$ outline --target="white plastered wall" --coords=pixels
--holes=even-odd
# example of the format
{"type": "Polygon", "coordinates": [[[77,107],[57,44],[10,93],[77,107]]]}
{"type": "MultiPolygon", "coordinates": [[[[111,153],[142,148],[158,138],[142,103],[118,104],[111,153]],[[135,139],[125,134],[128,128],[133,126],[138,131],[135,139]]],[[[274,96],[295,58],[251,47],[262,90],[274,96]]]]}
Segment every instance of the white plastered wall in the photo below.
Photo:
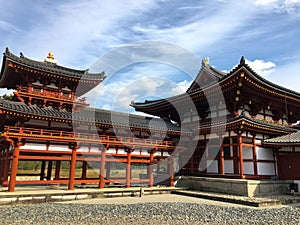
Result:
{"type": "MultiPolygon", "coordinates": [[[[275,175],[276,173],[274,163],[270,162],[258,162],[257,165],[258,171],[258,175],[275,175]]],[[[274,160],[273,151],[272,149],[267,148],[257,147],[257,160],[274,160]]]]}

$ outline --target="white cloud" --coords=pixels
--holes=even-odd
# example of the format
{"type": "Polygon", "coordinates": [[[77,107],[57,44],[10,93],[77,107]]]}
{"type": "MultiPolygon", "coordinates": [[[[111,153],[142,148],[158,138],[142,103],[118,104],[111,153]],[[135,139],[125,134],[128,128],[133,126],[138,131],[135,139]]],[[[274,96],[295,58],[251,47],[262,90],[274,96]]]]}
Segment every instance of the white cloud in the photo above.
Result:
{"type": "Polygon", "coordinates": [[[133,110],[130,106],[131,101],[140,102],[140,101],[158,99],[164,98],[176,95],[183,93],[186,89],[188,82],[184,81],[177,84],[171,80],[155,77],[148,77],[142,76],[138,79],[132,80],[125,82],[120,81],[118,82],[112,82],[99,88],[92,91],[87,96],[89,102],[97,107],[119,111],[127,112],[133,110]]]}
{"type": "MultiPolygon", "coordinates": [[[[43,59],[49,51],[53,51],[59,63],[63,65],[82,66],[84,61],[92,62],[92,55],[88,52],[92,51],[97,54],[105,49],[109,48],[111,44],[120,43],[124,35],[122,25],[128,20],[140,15],[144,12],[157,7],[156,2],[151,0],[131,1],[125,3],[121,0],[107,1],[93,0],[95,1],[84,1],[79,0],[75,1],[70,1],[52,6],[51,10],[44,13],[42,18],[35,20],[34,26],[25,33],[21,33],[13,38],[12,42],[15,41],[24,54],[37,59],[43,59]]],[[[41,3],[37,4],[44,9],[48,7],[41,3]]]]}
{"type": "Polygon", "coordinates": [[[272,62],[264,62],[266,61],[259,59],[257,59],[253,61],[246,60],[246,63],[256,72],[260,75],[262,76],[266,76],[272,73],[276,70],[276,64],[272,62]]]}
{"type": "Polygon", "coordinates": [[[11,93],[14,91],[10,90],[5,89],[7,88],[2,88],[2,90],[0,87],[0,96],[2,96],[6,94],[7,95],[13,94],[11,93]]]}
{"type": "Polygon", "coordinates": [[[177,83],[177,85],[173,88],[172,89],[170,93],[173,93],[170,95],[173,95],[171,96],[181,94],[183,93],[189,88],[193,81],[194,80],[189,81],[185,80],[184,81],[177,83]]]}
{"type": "Polygon", "coordinates": [[[144,64],[139,64],[113,75],[108,81],[104,81],[103,84],[86,95],[90,104],[94,105],[97,107],[114,110],[114,111],[133,112],[133,108],[128,105],[132,102],[130,101],[141,102],[147,99],[148,100],[159,99],[173,96],[185,92],[192,82],[193,78],[187,75],[182,74],[183,72],[175,68],[165,64],[143,63],[144,64]]]}
{"type": "Polygon", "coordinates": [[[286,12],[290,14],[292,14],[296,13],[300,6],[300,0],[256,0],[255,3],[257,5],[272,8],[270,9],[276,10],[280,12],[286,12]]]}
{"type": "MultiPolygon", "coordinates": [[[[201,12],[205,15],[199,18],[195,17],[192,22],[188,19],[186,24],[164,28],[156,29],[158,28],[152,28],[148,26],[144,26],[141,24],[137,24],[131,29],[143,33],[147,39],[158,40],[174,43],[180,46],[182,46],[192,51],[200,51],[209,50],[214,43],[222,41],[226,36],[235,31],[245,24],[252,16],[256,15],[257,11],[252,5],[252,1],[229,1],[213,13],[205,14],[205,10],[201,12]]],[[[191,19],[195,16],[191,14],[191,19]]]]}
{"type": "Polygon", "coordinates": [[[267,76],[268,80],[269,80],[277,84],[282,85],[282,86],[298,92],[300,93],[300,85],[299,87],[300,79],[299,75],[300,67],[300,60],[296,58],[296,60],[291,61],[287,64],[277,67],[275,71],[271,74],[267,76]]]}
{"type": "Polygon", "coordinates": [[[273,4],[278,2],[278,0],[256,0],[255,3],[257,5],[268,5],[273,4]]]}

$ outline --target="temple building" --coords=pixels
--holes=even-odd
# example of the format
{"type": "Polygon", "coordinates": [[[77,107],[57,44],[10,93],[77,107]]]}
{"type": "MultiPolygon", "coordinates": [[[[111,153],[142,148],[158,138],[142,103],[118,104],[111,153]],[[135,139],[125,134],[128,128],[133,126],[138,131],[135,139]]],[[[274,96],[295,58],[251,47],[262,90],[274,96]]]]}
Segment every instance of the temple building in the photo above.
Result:
{"type": "Polygon", "coordinates": [[[14,89],[12,100],[0,100],[0,182],[2,186],[8,186],[8,191],[14,191],[16,185],[29,184],[67,184],[70,190],[74,189],[74,185],[95,184],[100,188],[113,184],[122,184],[127,187],[135,185],[145,185],[152,186],[158,183],[155,179],[163,167],[166,176],[161,180],[167,180],[169,186],[174,186],[174,174],[193,176],[250,179],[267,179],[300,180],[299,170],[300,160],[300,139],[299,127],[295,125],[300,118],[300,94],[270,82],[253,71],[242,56],[239,64],[230,72],[225,73],[209,65],[208,59],[203,59],[201,69],[186,93],[159,100],[140,102],[131,102],[132,107],[151,116],[141,116],[109,111],[90,107],[83,95],[101,83],[105,78],[105,73],[93,74],[86,70],[76,70],[59,66],[51,52],[43,62],[26,58],[23,54],[16,56],[7,49],[4,54],[0,78],[0,88],[14,89]],[[19,174],[20,165],[22,161],[40,162],[40,171],[34,174],[19,174]],[[131,173],[134,167],[145,167],[145,172],[136,177],[131,173]],[[114,176],[111,169],[118,167],[124,171],[123,176],[114,176]],[[63,163],[68,165],[68,176],[62,176],[61,167],[63,163]],[[87,173],[91,166],[99,172],[92,176],[87,173]],[[39,179],[18,179],[21,175],[37,177],[39,179]]]}
{"type": "Polygon", "coordinates": [[[104,71],[98,74],[92,74],[87,70],[76,70],[64,67],[58,65],[51,52],[44,61],[37,61],[27,58],[21,53],[19,57],[12,54],[7,48],[4,54],[0,78],[0,88],[14,89],[12,101],[0,99],[0,182],[3,187],[8,186],[8,191],[13,192],[16,185],[33,184],[37,185],[44,184],[67,184],[70,190],[74,189],[74,185],[89,184],[97,184],[99,188],[115,183],[122,184],[127,187],[138,184],[146,184],[151,187],[155,184],[154,171],[159,171],[159,167],[165,167],[170,187],[174,185],[174,158],[172,154],[176,147],[176,143],[183,134],[180,127],[168,121],[153,118],[114,112],[93,108],[85,101],[84,94],[102,82],[105,77],[104,71]],[[40,162],[40,170],[32,174],[19,174],[20,162],[40,162]],[[137,177],[132,176],[132,169],[137,166],[144,167],[146,172],[137,177]],[[125,172],[117,177],[111,172],[111,168],[121,168],[125,172]],[[69,171],[67,176],[61,174],[62,163],[67,163],[69,171]],[[88,171],[91,167],[99,172],[94,175],[88,175],[88,171]],[[21,175],[26,178],[20,180],[21,175]],[[30,175],[33,179],[27,179],[30,175]]]}
{"type": "Polygon", "coordinates": [[[181,153],[179,162],[188,162],[180,165],[179,174],[209,177],[240,178],[253,179],[283,179],[300,180],[299,170],[300,160],[299,130],[297,126],[293,126],[300,118],[300,94],[270,82],[257,74],[245,62],[243,56],[238,66],[228,73],[220,71],[209,65],[208,60],[203,60],[201,71],[185,93],[170,98],[131,104],[136,110],[164,118],[170,118],[180,124],[183,129],[190,129],[192,137],[184,143],[188,151],[181,153]],[[189,148],[194,141],[196,147],[189,148]]]}

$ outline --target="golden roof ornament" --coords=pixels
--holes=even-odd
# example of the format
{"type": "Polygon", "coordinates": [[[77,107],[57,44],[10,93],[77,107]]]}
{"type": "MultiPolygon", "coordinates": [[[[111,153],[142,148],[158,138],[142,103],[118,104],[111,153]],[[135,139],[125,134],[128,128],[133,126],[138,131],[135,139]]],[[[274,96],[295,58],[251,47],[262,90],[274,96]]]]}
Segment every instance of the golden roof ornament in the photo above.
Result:
{"type": "Polygon", "coordinates": [[[208,65],[209,63],[209,57],[206,57],[202,59],[202,65],[208,65]]]}
{"type": "Polygon", "coordinates": [[[54,57],[54,54],[51,52],[50,51],[44,61],[47,62],[53,63],[56,64],[57,62],[54,57]]]}

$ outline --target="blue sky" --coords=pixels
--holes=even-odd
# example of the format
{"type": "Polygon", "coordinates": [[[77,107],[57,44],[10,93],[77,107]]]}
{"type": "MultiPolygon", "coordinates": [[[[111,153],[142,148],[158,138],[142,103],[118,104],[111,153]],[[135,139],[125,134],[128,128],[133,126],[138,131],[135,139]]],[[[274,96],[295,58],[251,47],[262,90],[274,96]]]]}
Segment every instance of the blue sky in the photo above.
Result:
{"type": "MultiPolygon", "coordinates": [[[[123,1],[119,0],[105,1],[96,0],[84,1],[80,0],[54,1],[12,0],[8,1],[0,0],[1,9],[0,20],[0,50],[4,51],[6,46],[15,54],[21,53],[30,58],[42,61],[50,50],[60,65],[79,69],[94,68],[95,63],[108,53],[116,51],[123,46],[132,46],[134,42],[144,41],[165,42],[187,50],[199,58],[199,62],[185,61],[192,69],[187,73],[183,72],[176,64],[168,64],[161,60],[161,55],[171,55],[178,56],[178,63],[186,60],[175,51],[155,48],[155,56],[158,60],[142,61],[136,60],[134,64],[119,68],[97,89],[91,92],[88,96],[90,103],[95,103],[98,107],[120,111],[133,112],[129,106],[130,100],[139,101],[156,98],[166,97],[184,92],[200,68],[202,58],[209,57],[211,65],[221,70],[229,71],[238,63],[241,56],[245,56],[249,65],[268,80],[299,92],[300,66],[300,0],[222,0],[200,1],[193,0],[181,1],[155,0],[123,1]]],[[[119,61],[121,57],[134,57],[130,47],[128,51],[112,60],[119,61]]],[[[109,70],[107,64],[99,64],[102,68],[96,67],[100,70],[109,70]]],[[[0,94],[5,92],[1,89],[0,94]]]]}

